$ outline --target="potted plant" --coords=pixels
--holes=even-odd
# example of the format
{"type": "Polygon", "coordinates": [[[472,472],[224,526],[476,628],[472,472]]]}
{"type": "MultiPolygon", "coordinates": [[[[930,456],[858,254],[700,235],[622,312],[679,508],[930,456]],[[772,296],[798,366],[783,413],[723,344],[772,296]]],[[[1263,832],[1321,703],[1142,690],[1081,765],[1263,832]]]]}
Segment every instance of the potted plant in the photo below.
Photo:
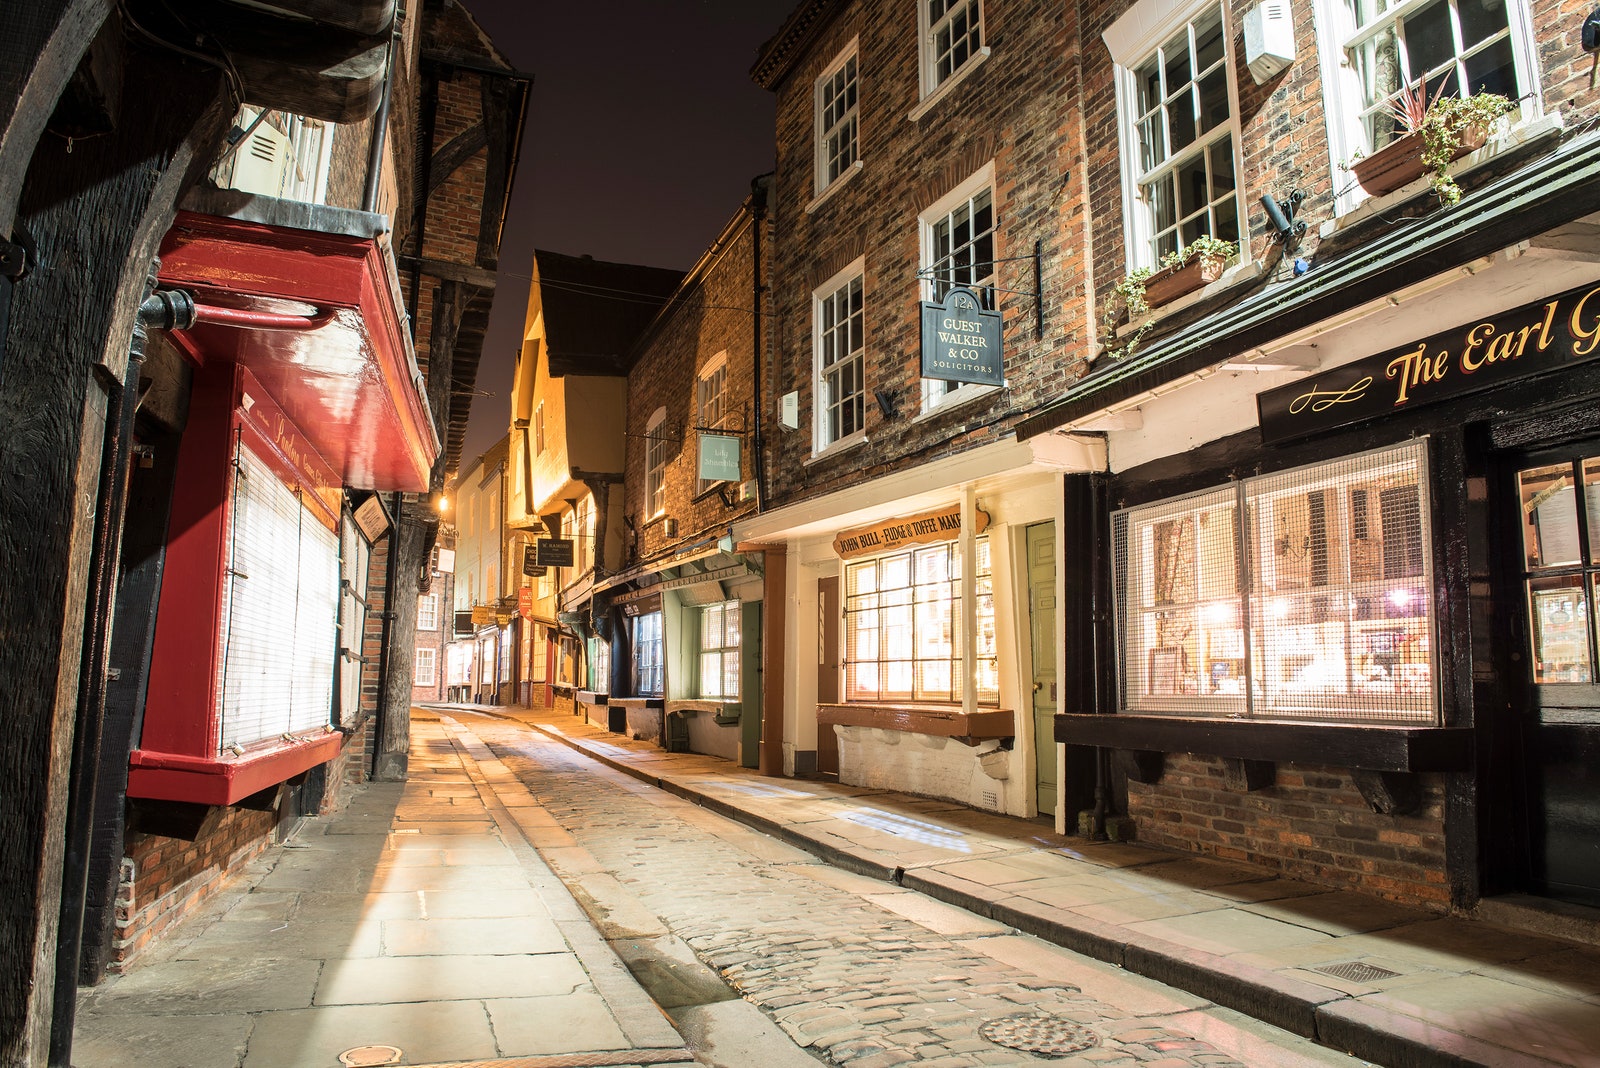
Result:
{"type": "Polygon", "coordinates": [[[1201,235],[1182,248],[1165,254],[1157,268],[1137,268],[1117,283],[1108,299],[1102,320],[1108,345],[1107,354],[1118,360],[1130,356],[1154,322],[1146,317],[1128,338],[1119,337],[1119,327],[1147,316],[1151,308],[1167,303],[1215,281],[1238,256],[1238,243],[1201,235]]]}
{"type": "Polygon", "coordinates": [[[1429,100],[1424,82],[1405,86],[1391,103],[1388,110],[1403,134],[1369,157],[1355,159],[1349,166],[1364,189],[1374,196],[1390,192],[1428,173],[1434,190],[1444,204],[1453,205],[1460,200],[1460,189],[1447,171],[1453,161],[1481,146],[1497,120],[1515,108],[1514,103],[1500,94],[1482,93],[1464,97],[1442,95],[1442,89],[1429,100]]]}

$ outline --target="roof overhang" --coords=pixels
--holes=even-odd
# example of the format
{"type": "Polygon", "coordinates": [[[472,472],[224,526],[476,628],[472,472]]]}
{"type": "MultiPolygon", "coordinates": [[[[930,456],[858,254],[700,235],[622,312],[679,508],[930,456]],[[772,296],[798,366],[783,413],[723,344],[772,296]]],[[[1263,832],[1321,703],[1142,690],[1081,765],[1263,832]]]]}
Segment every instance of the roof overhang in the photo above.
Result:
{"type": "Polygon", "coordinates": [[[220,360],[246,366],[349,488],[426,492],[440,444],[413,351],[381,215],[252,197],[246,209],[226,215],[181,210],[162,244],[160,287],[188,291],[201,306],[247,313],[240,323],[201,322],[172,334],[174,342],[197,364],[220,360]]]}

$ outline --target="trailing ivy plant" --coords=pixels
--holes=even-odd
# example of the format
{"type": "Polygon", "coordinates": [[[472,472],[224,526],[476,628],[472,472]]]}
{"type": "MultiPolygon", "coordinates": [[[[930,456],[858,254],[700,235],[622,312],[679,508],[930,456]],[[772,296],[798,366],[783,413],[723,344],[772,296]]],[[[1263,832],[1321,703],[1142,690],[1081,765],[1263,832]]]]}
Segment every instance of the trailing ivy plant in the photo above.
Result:
{"type": "Polygon", "coordinates": [[[1136,327],[1131,335],[1125,338],[1119,336],[1119,329],[1125,313],[1129,325],[1148,314],[1147,282],[1160,271],[1173,270],[1195,261],[1224,268],[1238,257],[1238,243],[1215,238],[1209,235],[1200,235],[1182,248],[1165,254],[1156,268],[1139,268],[1127,275],[1115,285],[1106,302],[1102,323],[1107,344],[1105,354],[1117,360],[1131,357],[1144,336],[1154,326],[1154,320],[1147,318],[1136,327]]]}
{"type": "Polygon", "coordinates": [[[1429,99],[1424,82],[1419,81],[1403,87],[1389,105],[1389,113],[1404,135],[1417,134],[1423,142],[1421,161],[1430,174],[1431,185],[1442,203],[1450,207],[1459,202],[1462,191],[1447,171],[1467,138],[1488,132],[1500,117],[1515,109],[1515,103],[1500,94],[1481,93],[1465,97],[1443,95],[1443,86],[1429,99]]]}

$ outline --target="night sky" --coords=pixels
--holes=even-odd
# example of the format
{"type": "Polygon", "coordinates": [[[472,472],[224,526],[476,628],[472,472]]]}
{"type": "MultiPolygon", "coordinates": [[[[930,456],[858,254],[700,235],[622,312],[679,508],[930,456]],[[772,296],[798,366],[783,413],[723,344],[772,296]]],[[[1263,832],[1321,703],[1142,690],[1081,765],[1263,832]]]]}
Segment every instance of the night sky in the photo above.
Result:
{"type": "Polygon", "coordinates": [[[465,5],[511,63],[535,79],[501,257],[498,288],[461,460],[463,468],[506,432],[513,370],[521,336],[533,248],[687,270],[720,232],[748,194],[751,179],[774,168],[774,97],[748,78],[759,47],[775,33],[799,0],[585,0],[564,4],[533,3],[528,0],[465,0],[465,5]]]}

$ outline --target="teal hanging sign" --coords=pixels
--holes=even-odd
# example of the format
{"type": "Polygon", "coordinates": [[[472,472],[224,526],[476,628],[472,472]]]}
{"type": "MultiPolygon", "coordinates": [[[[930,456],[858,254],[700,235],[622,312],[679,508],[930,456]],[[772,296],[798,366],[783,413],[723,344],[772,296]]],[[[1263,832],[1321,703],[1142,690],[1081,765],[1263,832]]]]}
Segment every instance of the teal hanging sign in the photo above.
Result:
{"type": "Polygon", "coordinates": [[[921,377],[959,383],[1002,385],[1004,381],[1001,341],[1001,313],[984,309],[978,294],[964,287],[950,289],[943,302],[922,302],[921,307],[922,330],[921,377]]]}

